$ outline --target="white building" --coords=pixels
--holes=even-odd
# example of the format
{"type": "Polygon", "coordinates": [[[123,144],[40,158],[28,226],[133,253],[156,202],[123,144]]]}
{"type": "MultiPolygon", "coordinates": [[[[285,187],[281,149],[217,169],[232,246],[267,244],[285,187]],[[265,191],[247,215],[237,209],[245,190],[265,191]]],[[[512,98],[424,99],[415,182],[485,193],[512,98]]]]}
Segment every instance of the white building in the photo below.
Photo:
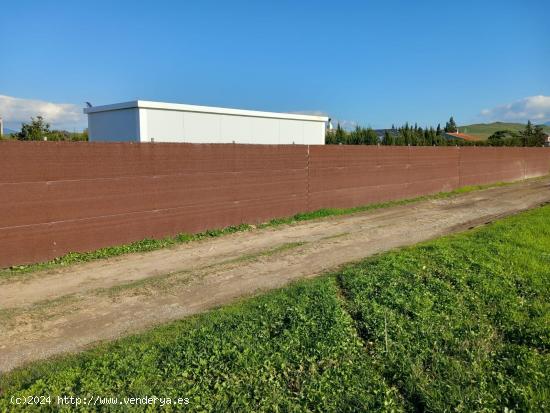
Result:
{"type": "Polygon", "coordinates": [[[325,125],[329,117],[223,108],[145,101],[138,100],[129,102],[84,108],[84,112],[88,115],[89,141],[181,142],[202,143],[289,144],[325,144],[325,125]]]}

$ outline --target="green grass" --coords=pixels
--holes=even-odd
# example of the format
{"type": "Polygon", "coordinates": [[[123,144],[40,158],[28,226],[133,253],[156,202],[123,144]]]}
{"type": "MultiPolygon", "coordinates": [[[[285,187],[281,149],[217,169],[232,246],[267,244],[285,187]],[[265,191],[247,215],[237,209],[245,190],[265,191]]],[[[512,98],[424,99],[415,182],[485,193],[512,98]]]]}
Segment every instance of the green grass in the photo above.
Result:
{"type": "Polygon", "coordinates": [[[87,262],[100,259],[104,259],[131,253],[147,252],[190,242],[213,238],[233,233],[247,231],[259,228],[266,228],[292,224],[300,222],[334,216],[347,215],[372,210],[413,203],[426,200],[447,198],[473,191],[508,185],[512,183],[499,182],[494,184],[470,186],[465,186],[449,192],[443,192],[414,198],[371,204],[350,208],[325,208],[310,212],[299,213],[290,217],[277,218],[265,223],[257,225],[242,224],[221,229],[215,229],[193,234],[182,233],[175,236],[158,239],[146,239],[123,245],[102,248],[91,252],[72,252],[46,262],[14,266],[8,268],[0,269],[0,278],[7,278],[27,273],[43,270],[53,269],[74,264],[87,262]]]}
{"type": "MultiPolygon", "coordinates": [[[[476,136],[483,139],[487,139],[491,135],[497,131],[508,130],[516,132],[523,131],[525,128],[525,124],[517,123],[493,122],[494,123],[482,124],[475,124],[459,126],[458,128],[460,132],[476,136]]],[[[546,125],[543,125],[543,128],[546,133],[550,133],[550,126],[546,125]]]]}
{"type": "MultiPolygon", "coordinates": [[[[33,364],[0,378],[0,411],[23,411],[9,402],[11,395],[135,396],[189,397],[188,411],[265,411],[298,412],[432,411],[541,412],[550,410],[550,205],[496,222],[483,228],[402,249],[359,262],[314,280],[302,281],[285,288],[217,310],[163,326],[146,333],[108,343],[78,355],[33,364]]],[[[131,411],[124,406],[93,408],[82,406],[68,410],[131,411]]],[[[56,404],[42,410],[58,411],[56,404]]]]}
{"type": "Polygon", "coordinates": [[[460,411],[502,411],[506,408],[522,411],[542,412],[550,410],[550,287],[550,208],[546,207],[495,224],[489,228],[465,235],[453,236],[395,253],[348,268],[339,276],[347,301],[348,309],[356,321],[356,327],[365,341],[373,343],[370,350],[373,362],[389,384],[397,386],[404,396],[408,410],[444,411],[450,407],[460,411]]]}
{"type": "MultiPolygon", "coordinates": [[[[355,334],[352,320],[341,307],[337,296],[338,288],[333,278],[323,278],[307,283],[299,283],[286,290],[273,293],[198,317],[165,326],[143,335],[125,339],[61,361],[36,365],[3,378],[0,385],[4,392],[4,398],[0,398],[0,411],[19,411],[8,402],[12,395],[75,395],[89,397],[96,394],[108,396],[155,395],[159,397],[189,397],[191,411],[232,411],[237,412],[260,411],[302,411],[306,408],[315,411],[335,411],[340,406],[348,406],[349,412],[366,405],[378,409],[398,402],[398,394],[387,389],[380,374],[369,370],[360,339],[355,334]]],[[[57,411],[57,405],[45,406],[44,410],[57,411]]]]}

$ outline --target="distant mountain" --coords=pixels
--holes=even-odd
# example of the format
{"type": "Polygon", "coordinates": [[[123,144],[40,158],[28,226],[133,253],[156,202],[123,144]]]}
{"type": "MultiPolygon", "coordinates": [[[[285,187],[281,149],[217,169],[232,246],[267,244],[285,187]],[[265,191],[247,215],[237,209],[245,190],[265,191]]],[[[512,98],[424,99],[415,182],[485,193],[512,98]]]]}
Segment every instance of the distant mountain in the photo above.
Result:
{"type": "Polygon", "coordinates": [[[550,126],[550,121],[549,121],[545,123],[544,124],[544,125],[549,126],[550,126]]]}
{"type": "MultiPolygon", "coordinates": [[[[494,123],[482,124],[475,124],[458,126],[459,132],[464,133],[470,135],[476,136],[482,139],[486,139],[490,136],[497,131],[502,130],[507,130],[517,132],[521,131],[525,128],[525,124],[517,123],[493,122],[494,123]]],[[[550,125],[544,124],[543,128],[545,132],[550,134],[550,125]]]]}

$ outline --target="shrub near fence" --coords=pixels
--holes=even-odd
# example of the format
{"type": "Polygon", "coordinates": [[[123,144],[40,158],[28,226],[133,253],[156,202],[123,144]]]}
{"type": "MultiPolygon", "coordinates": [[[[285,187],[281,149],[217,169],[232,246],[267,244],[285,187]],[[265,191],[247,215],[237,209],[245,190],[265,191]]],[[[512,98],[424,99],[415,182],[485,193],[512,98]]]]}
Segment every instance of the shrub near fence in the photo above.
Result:
{"type": "Polygon", "coordinates": [[[454,189],[466,185],[518,180],[547,174],[550,170],[550,150],[545,148],[426,147],[262,145],[140,143],[0,142],[0,267],[47,260],[72,251],[86,251],[148,238],[158,238],[183,232],[194,232],[244,223],[255,223],[325,207],[350,207],[376,202],[405,198],[454,189]]]}

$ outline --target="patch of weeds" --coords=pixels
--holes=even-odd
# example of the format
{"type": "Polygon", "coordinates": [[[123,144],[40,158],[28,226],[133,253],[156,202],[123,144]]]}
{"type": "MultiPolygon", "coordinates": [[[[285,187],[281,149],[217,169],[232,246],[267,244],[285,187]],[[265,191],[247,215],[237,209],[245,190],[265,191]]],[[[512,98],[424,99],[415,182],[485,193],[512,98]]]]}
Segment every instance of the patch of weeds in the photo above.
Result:
{"type": "MultiPolygon", "coordinates": [[[[103,345],[77,356],[67,357],[51,362],[37,363],[0,379],[0,385],[4,392],[0,397],[0,410],[24,411],[26,407],[8,404],[10,396],[60,394],[84,397],[91,395],[138,397],[153,395],[160,397],[188,397],[191,411],[315,411],[319,412],[390,411],[400,410],[401,401],[394,389],[388,388],[381,376],[372,367],[346,313],[342,311],[335,294],[334,278],[324,277],[307,282],[299,282],[287,288],[202,315],[154,329],[150,332],[103,345]]],[[[125,411],[124,406],[107,406],[104,411],[125,411]]],[[[72,411],[87,411],[88,406],[71,406],[72,411]]]]}
{"type": "Polygon", "coordinates": [[[389,383],[401,390],[409,410],[446,411],[545,411],[549,409],[548,384],[550,333],[548,322],[550,315],[549,288],[550,268],[544,258],[544,252],[550,250],[550,207],[546,207],[497,222],[488,227],[389,253],[344,269],[339,275],[348,308],[364,341],[371,343],[370,354],[377,368],[389,383]]]}

